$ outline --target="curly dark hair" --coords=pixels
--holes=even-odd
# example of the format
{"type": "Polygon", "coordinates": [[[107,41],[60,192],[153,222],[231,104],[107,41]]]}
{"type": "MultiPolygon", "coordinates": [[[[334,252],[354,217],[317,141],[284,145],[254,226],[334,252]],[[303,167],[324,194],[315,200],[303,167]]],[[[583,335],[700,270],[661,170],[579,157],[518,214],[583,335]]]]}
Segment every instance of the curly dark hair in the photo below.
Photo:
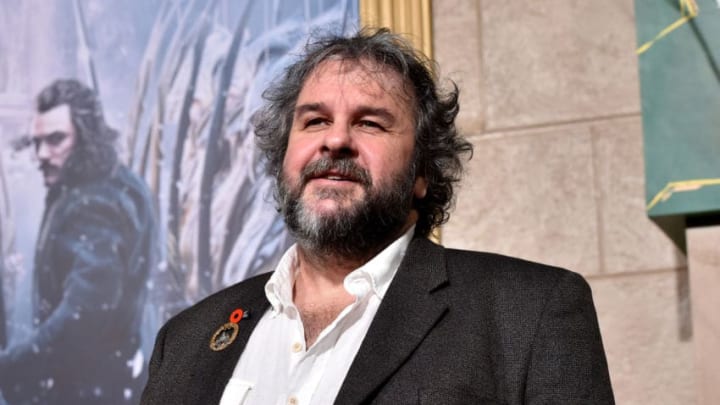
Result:
{"type": "Polygon", "coordinates": [[[454,82],[448,91],[439,90],[434,72],[435,64],[416,50],[404,39],[386,29],[363,29],[352,37],[328,36],[307,44],[304,56],[285,70],[283,77],[263,93],[266,103],[253,117],[257,145],[265,153],[269,174],[279,179],[291,129],[297,98],[307,78],[321,64],[327,59],[375,63],[382,69],[389,68],[401,75],[414,98],[416,147],[414,165],[417,176],[423,176],[428,182],[427,196],[414,200],[413,205],[419,214],[415,233],[426,237],[433,228],[447,221],[453,200],[453,187],[460,180],[463,170],[461,155],[467,154],[472,157],[472,145],[459,135],[454,122],[459,110],[458,99],[459,91],[454,82]]]}
{"type": "Polygon", "coordinates": [[[58,79],[43,89],[36,98],[36,106],[38,113],[43,113],[66,103],[70,107],[71,118],[76,134],[76,142],[70,155],[62,168],[61,179],[64,184],[74,184],[92,180],[109,174],[118,162],[118,156],[115,147],[115,142],[119,136],[118,132],[107,125],[103,115],[102,107],[95,91],[74,79],[58,79]]]}

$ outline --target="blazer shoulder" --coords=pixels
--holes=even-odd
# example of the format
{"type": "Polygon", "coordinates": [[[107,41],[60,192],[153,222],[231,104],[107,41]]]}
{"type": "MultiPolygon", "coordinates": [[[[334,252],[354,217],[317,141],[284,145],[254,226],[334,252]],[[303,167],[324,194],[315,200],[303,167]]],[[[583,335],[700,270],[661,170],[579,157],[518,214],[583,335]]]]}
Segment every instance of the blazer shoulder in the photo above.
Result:
{"type": "Polygon", "coordinates": [[[451,278],[480,279],[485,282],[492,282],[494,287],[511,286],[515,288],[521,286],[531,286],[535,289],[553,289],[561,280],[586,287],[587,283],[580,274],[563,268],[499,254],[495,253],[470,251],[455,249],[445,249],[446,264],[451,278]]]}
{"type": "Polygon", "coordinates": [[[219,311],[225,311],[229,304],[238,300],[238,297],[242,297],[246,301],[256,301],[264,299],[264,287],[272,273],[270,272],[255,276],[218,291],[208,296],[174,316],[167,323],[168,325],[181,324],[198,320],[202,320],[214,315],[219,311]]]}

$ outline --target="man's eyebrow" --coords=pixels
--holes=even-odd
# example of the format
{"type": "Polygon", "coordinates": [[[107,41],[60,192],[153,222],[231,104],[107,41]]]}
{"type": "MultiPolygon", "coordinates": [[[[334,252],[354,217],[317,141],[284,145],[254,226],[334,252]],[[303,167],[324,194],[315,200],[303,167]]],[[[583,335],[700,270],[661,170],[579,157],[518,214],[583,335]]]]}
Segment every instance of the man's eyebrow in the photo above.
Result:
{"type": "Polygon", "coordinates": [[[306,113],[311,112],[313,112],[325,110],[325,108],[324,104],[320,103],[308,103],[300,105],[299,105],[295,107],[295,111],[294,112],[295,116],[299,116],[306,113]]]}
{"type": "Polygon", "coordinates": [[[362,106],[354,113],[358,116],[376,116],[390,124],[394,123],[397,119],[395,115],[385,108],[381,107],[362,106]]]}
{"type": "Polygon", "coordinates": [[[59,130],[55,130],[55,131],[48,133],[32,133],[28,135],[31,138],[39,138],[58,137],[63,137],[68,135],[67,132],[59,130]]]}
{"type": "MultiPolygon", "coordinates": [[[[354,115],[359,117],[366,116],[376,116],[391,124],[395,122],[397,118],[387,109],[383,107],[361,106],[354,111],[354,115]]],[[[326,111],[326,106],[322,103],[308,103],[296,106],[294,114],[297,117],[309,112],[326,111]]]]}

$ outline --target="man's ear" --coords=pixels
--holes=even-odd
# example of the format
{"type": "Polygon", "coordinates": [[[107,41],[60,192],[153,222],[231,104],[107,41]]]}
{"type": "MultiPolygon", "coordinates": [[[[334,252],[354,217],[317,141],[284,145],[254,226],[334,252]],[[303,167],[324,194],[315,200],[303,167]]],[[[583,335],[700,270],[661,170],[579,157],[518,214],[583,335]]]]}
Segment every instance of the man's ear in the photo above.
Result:
{"type": "Polygon", "coordinates": [[[413,190],[414,196],[417,199],[422,199],[426,196],[427,192],[428,184],[426,179],[422,176],[416,177],[413,190]]]}

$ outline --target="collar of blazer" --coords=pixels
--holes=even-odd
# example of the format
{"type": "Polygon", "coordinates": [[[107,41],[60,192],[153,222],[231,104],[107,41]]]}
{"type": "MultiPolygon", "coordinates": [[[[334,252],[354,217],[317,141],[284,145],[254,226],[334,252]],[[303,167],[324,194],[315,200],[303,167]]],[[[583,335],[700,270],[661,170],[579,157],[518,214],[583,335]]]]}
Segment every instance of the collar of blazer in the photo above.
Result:
{"type": "Polygon", "coordinates": [[[448,306],[445,286],[448,281],[444,248],[435,244],[424,238],[415,238],[410,244],[398,271],[387,292],[351,366],[335,401],[336,404],[363,404],[399,367],[422,341],[427,334],[446,313],[448,306]]]}

